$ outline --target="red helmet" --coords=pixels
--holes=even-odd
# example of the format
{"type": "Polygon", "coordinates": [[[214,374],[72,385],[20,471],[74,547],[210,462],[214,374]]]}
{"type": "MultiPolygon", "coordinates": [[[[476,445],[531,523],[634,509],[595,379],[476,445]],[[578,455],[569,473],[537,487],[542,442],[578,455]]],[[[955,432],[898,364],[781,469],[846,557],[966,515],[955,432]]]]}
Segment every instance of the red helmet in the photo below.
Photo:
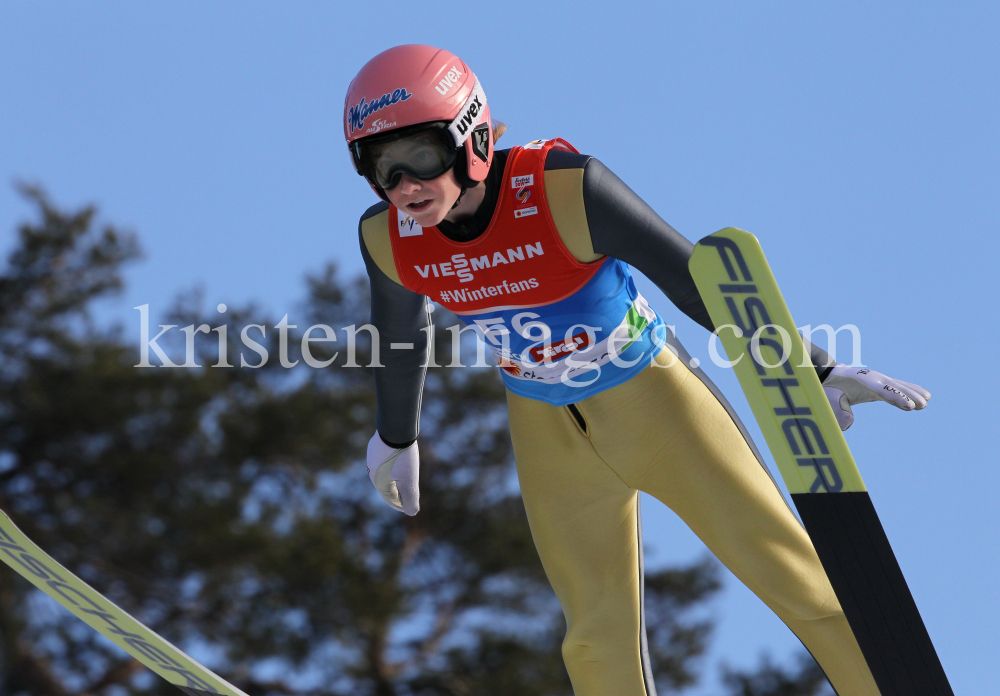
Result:
{"type": "Polygon", "coordinates": [[[456,174],[462,186],[471,186],[487,177],[493,155],[493,131],[485,95],[476,77],[462,60],[450,52],[424,45],[413,44],[394,47],[379,54],[364,65],[349,86],[344,109],[344,131],[356,171],[367,178],[379,195],[385,198],[384,189],[394,186],[400,172],[407,172],[419,178],[428,179],[438,177],[457,163],[456,174]],[[379,156],[386,148],[385,143],[412,135],[417,134],[424,149],[431,143],[441,151],[424,157],[425,162],[433,160],[433,165],[411,167],[404,161],[379,161],[379,156]],[[382,149],[372,149],[380,142],[382,149]]]}

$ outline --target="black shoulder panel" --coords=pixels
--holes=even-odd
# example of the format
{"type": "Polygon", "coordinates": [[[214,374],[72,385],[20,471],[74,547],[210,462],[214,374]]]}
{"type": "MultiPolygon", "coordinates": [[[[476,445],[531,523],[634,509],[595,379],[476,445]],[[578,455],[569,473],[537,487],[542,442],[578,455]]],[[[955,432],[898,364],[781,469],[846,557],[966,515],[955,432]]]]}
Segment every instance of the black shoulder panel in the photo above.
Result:
{"type": "Polygon", "coordinates": [[[370,218],[375,216],[388,209],[389,203],[384,201],[380,201],[369,207],[361,217],[359,223],[370,218]]]}
{"type": "Polygon", "coordinates": [[[545,165],[545,170],[548,171],[568,169],[583,169],[592,158],[588,155],[579,154],[555,148],[553,148],[547,153],[545,165]]]}

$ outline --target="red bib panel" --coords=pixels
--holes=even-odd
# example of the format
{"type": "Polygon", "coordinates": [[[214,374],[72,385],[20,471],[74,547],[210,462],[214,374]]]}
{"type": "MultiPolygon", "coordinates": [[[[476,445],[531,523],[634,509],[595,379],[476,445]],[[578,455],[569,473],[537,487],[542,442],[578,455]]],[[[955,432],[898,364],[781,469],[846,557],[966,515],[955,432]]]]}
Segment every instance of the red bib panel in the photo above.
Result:
{"type": "Polygon", "coordinates": [[[390,234],[395,264],[404,287],[428,296],[457,314],[478,314],[491,311],[548,305],[568,297],[584,286],[602,266],[605,259],[588,264],[578,262],[565,247],[554,224],[545,196],[544,168],[547,152],[554,147],[577,152],[568,142],[556,139],[513,148],[508,156],[496,209],[487,230],[472,242],[451,241],[435,227],[421,228],[407,215],[390,205],[389,218],[390,234]]]}

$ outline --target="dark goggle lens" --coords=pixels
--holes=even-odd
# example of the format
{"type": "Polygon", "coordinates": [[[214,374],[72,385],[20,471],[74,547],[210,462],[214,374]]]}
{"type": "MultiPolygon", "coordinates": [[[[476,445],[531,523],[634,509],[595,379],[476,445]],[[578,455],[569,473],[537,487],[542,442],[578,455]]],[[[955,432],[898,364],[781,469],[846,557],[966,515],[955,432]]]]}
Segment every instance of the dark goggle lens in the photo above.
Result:
{"type": "Polygon", "coordinates": [[[394,188],[400,180],[402,173],[406,173],[418,179],[427,180],[437,178],[449,170],[455,163],[457,156],[457,150],[451,141],[449,132],[436,129],[393,139],[368,143],[361,142],[357,143],[357,153],[361,171],[367,178],[381,188],[387,190],[394,188]]]}
{"type": "Polygon", "coordinates": [[[394,187],[398,182],[401,174],[405,172],[419,179],[433,179],[446,172],[454,163],[454,146],[449,153],[433,143],[399,140],[386,146],[374,162],[374,172],[377,183],[383,188],[388,189],[394,187]]]}

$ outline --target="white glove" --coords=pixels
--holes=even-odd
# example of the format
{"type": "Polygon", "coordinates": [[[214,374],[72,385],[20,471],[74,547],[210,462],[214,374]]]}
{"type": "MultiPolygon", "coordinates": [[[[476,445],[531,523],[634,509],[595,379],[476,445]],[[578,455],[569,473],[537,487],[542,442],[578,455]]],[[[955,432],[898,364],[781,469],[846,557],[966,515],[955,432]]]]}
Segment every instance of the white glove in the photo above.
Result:
{"type": "Polygon", "coordinates": [[[923,409],[931,397],[931,393],[917,385],[891,378],[881,373],[864,368],[854,368],[838,363],[823,381],[824,389],[842,430],[847,430],[855,421],[851,406],[856,404],[880,400],[891,404],[906,411],[923,409]]]}
{"type": "Polygon", "coordinates": [[[405,449],[394,448],[384,443],[377,431],[368,444],[367,453],[367,463],[370,479],[388,505],[410,516],[416,515],[419,510],[419,453],[416,441],[405,449]]]}

